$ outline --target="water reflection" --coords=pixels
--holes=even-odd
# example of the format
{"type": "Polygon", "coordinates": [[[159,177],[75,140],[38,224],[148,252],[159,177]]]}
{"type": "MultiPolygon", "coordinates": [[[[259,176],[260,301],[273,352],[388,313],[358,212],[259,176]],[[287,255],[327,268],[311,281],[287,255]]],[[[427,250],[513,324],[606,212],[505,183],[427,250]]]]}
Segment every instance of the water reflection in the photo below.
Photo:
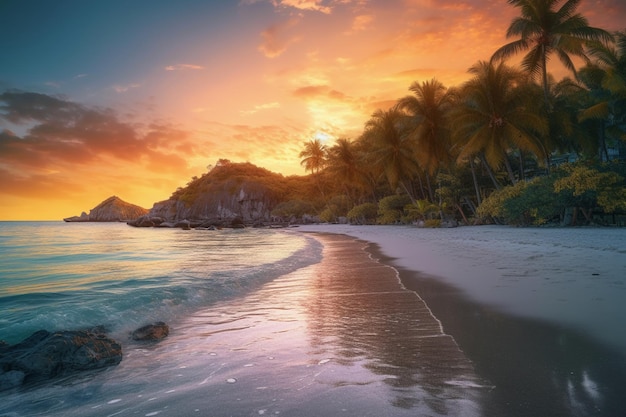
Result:
{"type": "MultiPolygon", "coordinates": [[[[380,378],[391,392],[391,405],[405,409],[418,407],[429,415],[477,415],[483,414],[477,409],[478,397],[488,389],[476,376],[472,364],[459,349],[453,338],[443,333],[440,324],[415,293],[402,288],[393,269],[371,261],[364,251],[355,254],[355,242],[347,238],[334,238],[325,242],[325,267],[314,272],[311,295],[306,302],[308,333],[315,354],[325,356],[346,367],[362,366],[380,378]]],[[[337,385],[355,383],[338,374],[333,382],[337,385]]]]}

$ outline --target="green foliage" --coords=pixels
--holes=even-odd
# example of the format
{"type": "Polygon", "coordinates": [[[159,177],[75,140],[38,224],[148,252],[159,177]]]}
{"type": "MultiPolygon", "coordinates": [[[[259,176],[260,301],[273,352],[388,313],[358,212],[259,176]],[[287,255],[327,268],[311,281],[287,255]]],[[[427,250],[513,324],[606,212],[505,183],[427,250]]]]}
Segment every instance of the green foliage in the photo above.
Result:
{"type": "Polygon", "coordinates": [[[393,224],[401,222],[405,216],[404,207],[411,203],[410,196],[404,195],[393,195],[385,197],[378,202],[378,224],[393,224]]]}
{"type": "Polygon", "coordinates": [[[612,213],[626,210],[626,181],[624,177],[614,170],[619,166],[604,166],[597,168],[576,164],[566,164],[549,176],[538,178],[501,189],[492,193],[481,205],[478,209],[478,215],[483,218],[490,217],[499,222],[516,225],[537,225],[544,224],[557,218],[562,219],[566,210],[574,207],[589,212],[595,209],[599,209],[606,213],[612,213]]]}
{"type": "Polygon", "coordinates": [[[415,204],[410,204],[406,205],[404,209],[406,214],[406,219],[412,222],[419,220],[428,220],[433,218],[439,215],[439,211],[440,209],[438,205],[434,204],[427,200],[417,200],[415,204]]]}
{"type": "Polygon", "coordinates": [[[523,226],[544,224],[560,214],[559,196],[554,194],[553,185],[553,179],[549,177],[543,177],[524,182],[520,182],[514,185],[506,187],[491,194],[480,206],[477,213],[481,217],[492,217],[497,221],[509,224],[523,226]]]}
{"type": "Polygon", "coordinates": [[[334,213],[332,209],[328,207],[326,207],[319,215],[319,217],[322,222],[331,223],[336,222],[338,216],[334,213]]]}
{"type": "Polygon", "coordinates": [[[362,225],[367,224],[372,224],[376,223],[376,219],[378,214],[378,206],[373,203],[364,203],[354,207],[347,213],[347,217],[350,223],[362,225]]]}
{"type": "Polygon", "coordinates": [[[597,206],[607,213],[613,213],[619,210],[626,210],[626,179],[614,171],[600,172],[599,170],[580,165],[570,165],[563,167],[563,171],[568,175],[555,181],[554,188],[557,193],[562,192],[569,194],[574,204],[573,205],[591,208],[597,206]]]}
{"type": "Polygon", "coordinates": [[[300,218],[304,215],[313,213],[314,209],[311,203],[301,200],[290,200],[288,201],[279,203],[272,211],[272,216],[277,216],[288,219],[293,217],[300,218]]]}
{"type": "Polygon", "coordinates": [[[335,222],[340,217],[345,217],[347,214],[349,206],[349,200],[346,196],[340,195],[331,198],[328,202],[326,206],[319,216],[321,221],[328,222],[335,222]]]}
{"type": "Polygon", "coordinates": [[[439,228],[441,225],[441,220],[439,219],[429,219],[424,222],[424,226],[428,228],[439,228]]]}

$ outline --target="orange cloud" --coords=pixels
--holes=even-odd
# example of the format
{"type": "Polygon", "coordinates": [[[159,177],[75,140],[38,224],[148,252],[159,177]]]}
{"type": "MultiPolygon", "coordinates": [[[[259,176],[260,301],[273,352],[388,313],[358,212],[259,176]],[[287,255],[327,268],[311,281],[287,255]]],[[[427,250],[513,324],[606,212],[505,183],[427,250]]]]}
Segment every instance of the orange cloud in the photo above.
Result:
{"type": "Polygon", "coordinates": [[[362,15],[358,15],[353,18],[351,29],[348,33],[352,33],[362,31],[367,29],[372,21],[374,20],[374,15],[364,14],[362,15]]]}
{"type": "Polygon", "coordinates": [[[304,10],[317,11],[326,14],[331,14],[332,8],[323,4],[328,2],[321,0],[273,0],[274,7],[290,7],[295,8],[300,10],[304,10]]]}
{"type": "Polygon", "coordinates": [[[285,52],[290,45],[296,42],[301,38],[297,35],[289,34],[289,30],[299,24],[300,18],[296,17],[280,23],[270,26],[261,33],[262,42],[257,49],[269,58],[274,58],[279,56],[285,52]]]}
{"type": "Polygon", "coordinates": [[[123,181],[110,181],[111,177],[125,173],[127,180],[132,177],[131,183],[140,182],[142,175],[161,178],[164,184],[172,184],[172,174],[191,172],[186,155],[200,153],[188,132],[164,123],[142,126],[123,121],[113,110],[89,107],[62,98],[36,93],[12,91],[0,94],[0,119],[22,128],[25,134],[19,135],[7,129],[0,132],[0,165],[3,179],[0,183],[0,194],[18,197],[32,196],[58,198],[84,192],[87,187],[92,191],[100,187],[109,189],[133,187],[123,181]]]}
{"type": "Polygon", "coordinates": [[[348,100],[348,97],[343,93],[332,89],[328,86],[324,85],[315,85],[313,86],[309,86],[301,87],[297,89],[293,92],[294,96],[305,99],[314,98],[324,97],[329,98],[335,100],[348,100]]]}
{"type": "Polygon", "coordinates": [[[176,64],[174,65],[170,65],[165,67],[166,72],[167,71],[172,71],[191,70],[200,70],[204,69],[204,66],[192,64],[176,64]]]}

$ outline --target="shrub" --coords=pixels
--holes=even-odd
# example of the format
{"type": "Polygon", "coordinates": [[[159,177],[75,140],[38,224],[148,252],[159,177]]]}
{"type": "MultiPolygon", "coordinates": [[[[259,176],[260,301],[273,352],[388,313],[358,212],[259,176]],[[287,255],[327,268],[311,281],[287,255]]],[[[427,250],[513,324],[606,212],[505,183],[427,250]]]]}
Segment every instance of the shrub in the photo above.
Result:
{"type": "Polygon", "coordinates": [[[439,228],[441,225],[441,220],[439,219],[429,219],[424,222],[424,227],[433,228],[439,228]]]}
{"type": "Polygon", "coordinates": [[[476,214],[482,218],[491,217],[497,222],[523,226],[543,224],[560,214],[561,208],[559,204],[560,199],[554,192],[552,185],[552,177],[536,178],[529,181],[521,181],[516,184],[493,192],[479,207],[476,214]]]}
{"type": "Polygon", "coordinates": [[[404,211],[404,207],[411,202],[410,198],[406,195],[393,195],[381,199],[378,204],[378,224],[394,224],[400,222],[405,214],[404,211]]]}
{"type": "Polygon", "coordinates": [[[353,224],[372,224],[376,222],[376,218],[378,213],[378,206],[373,203],[364,203],[354,207],[347,213],[347,217],[349,221],[353,224]]]}
{"type": "Polygon", "coordinates": [[[313,208],[311,203],[300,200],[288,200],[290,201],[279,203],[272,211],[272,215],[281,217],[286,218],[291,218],[293,217],[300,218],[304,215],[313,213],[313,208]]]}

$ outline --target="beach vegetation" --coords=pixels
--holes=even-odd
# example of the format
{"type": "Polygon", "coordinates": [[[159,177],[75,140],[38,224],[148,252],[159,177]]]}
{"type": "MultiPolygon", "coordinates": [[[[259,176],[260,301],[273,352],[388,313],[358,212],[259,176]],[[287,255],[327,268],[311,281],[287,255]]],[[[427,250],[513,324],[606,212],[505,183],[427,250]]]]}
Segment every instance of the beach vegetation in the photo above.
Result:
{"type": "Polygon", "coordinates": [[[330,223],[338,221],[340,217],[346,217],[349,210],[350,210],[349,197],[342,195],[336,195],[330,199],[327,203],[325,207],[319,215],[321,221],[330,223]]]}
{"type": "Polygon", "coordinates": [[[406,194],[411,201],[415,201],[414,193],[410,184],[420,170],[419,164],[416,156],[417,146],[416,136],[407,134],[409,119],[397,106],[386,111],[377,110],[366,124],[361,138],[367,151],[364,155],[364,160],[371,170],[375,178],[385,177],[390,188],[394,192],[398,189],[406,194]]]}
{"type": "Polygon", "coordinates": [[[302,219],[306,215],[311,215],[315,212],[314,207],[310,202],[298,199],[294,200],[290,200],[282,202],[277,204],[271,212],[272,216],[279,217],[285,219],[302,219]]]}
{"type": "Polygon", "coordinates": [[[406,207],[412,204],[412,202],[409,196],[405,194],[397,194],[385,197],[380,200],[378,204],[378,218],[377,220],[378,224],[401,224],[407,222],[407,213],[405,210],[406,207]]]}
{"type": "Polygon", "coordinates": [[[605,164],[593,167],[581,163],[563,165],[551,175],[536,178],[505,187],[492,193],[478,209],[478,216],[498,223],[525,226],[552,223],[564,225],[583,225],[606,222],[602,216],[594,216],[594,214],[610,214],[626,212],[626,178],[618,172],[624,166],[616,164],[605,164]]]}
{"type": "Polygon", "coordinates": [[[424,227],[429,228],[437,228],[441,227],[441,220],[439,219],[427,219],[424,223],[424,227]]]}
{"type": "Polygon", "coordinates": [[[404,209],[405,215],[403,218],[407,222],[414,223],[419,221],[423,221],[432,220],[440,217],[442,206],[433,203],[425,199],[421,199],[413,203],[405,205],[404,209]]]}
{"type": "Polygon", "coordinates": [[[626,31],[611,33],[591,26],[577,10],[581,0],[508,0],[520,13],[510,24],[506,35],[510,41],[495,51],[490,59],[478,61],[468,69],[468,80],[457,86],[446,86],[434,77],[408,85],[409,94],[372,113],[359,134],[327,143],[319,138],[304,142],[299,157],[307,175],[284,177],[256,167],[221,160],[202,177],[193,179],[172,195],[183,205],[194,206],[202,195],[216,195],[225,190],[234,194],[247,183],[246,190],[268,193],[275,205],[271,214],[283,218],[298,219],[308,215],[327,222],[347,221],[358,224],[414,224],[433,225],[498,223],[523,226],[552,224],[571,225],[606,223],[603,215],[626,214],[625,192],[626,161],[626,31]],[[568,70],[568,75],[559,81],[547,71],[553,56],[568,70]],[[515,66],[507,59],[523,53],[521,64],[515,66]]]}
{"type": "Polygon", "coordinates": [[[348,221],[352,224],[363,225],[376,224],[376,220],[378,215],[378,207],[376,204],[369,202],[371,203],[365,203],[355,206],[347,213],[347,217],[348,221]]]}
{"type": "MultiPolygon", "coordinates": [[[[541,140],[548,132],[547,120],[542,115],[535,104],[537,100],[535,89],[528,88],[526,79],[523,73],[501,62],[496,64],[491,62],[481,61],[468,70],[474,77],[464,84],[461,90],[461,102],[456,108],[453,118],[455,141],[460,147],[457,158],[463,161],[478,154],[492,171],[504,166],[510,182],[514,185],[520,177],[515,175],[509,154],[515,152],[530,152],[540,161],[544,161],[546,156],[541,140]]],[[[495,187],[499,189],[500,185],[494,174],[492,178],[495,187]]]]}
{"type": "Polygon", "coordinates": [[[588,61],[586,49],[592,42],[611,41],[611,35],[602,29],[589,26],[587,19],[582,14],[575,12],[581,0],[568,0],[564,2],[560,0],[508,0],[509,4],[519,8],[520,16],[514,18],[510,24],[506,34],[506,38],[518,38],[513,41],[504,45],[494,52],[492,60],[505,59],[522,52],[526,52],[521,63],[521,68],[533,77],[540,77],[542,83],[546,105],[549,101],[548,71],[547,67],[551,55],[556,55],[562,65],[576,75],[576,68],[571,57],[578,57],[588,61]]]}

